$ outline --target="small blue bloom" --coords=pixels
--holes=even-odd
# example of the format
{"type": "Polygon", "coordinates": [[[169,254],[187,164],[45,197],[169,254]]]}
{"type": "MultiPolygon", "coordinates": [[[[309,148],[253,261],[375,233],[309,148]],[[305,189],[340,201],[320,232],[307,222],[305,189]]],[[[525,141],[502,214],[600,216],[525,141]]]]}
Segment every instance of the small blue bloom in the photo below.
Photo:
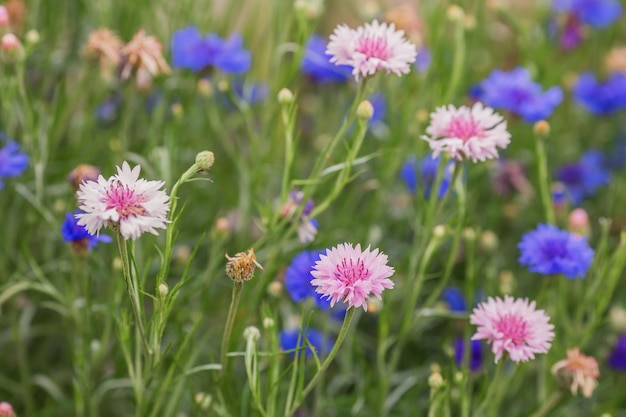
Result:
{"type": "Polygon", "coordinates": [[[371,103],[374,110],[372,117],[369,121],[370,126],[377,124],[382,122],[387,112],[387,102],[383,94],[379,93],[373,93],[369,98],[370,103],[371,103]]]}
{"type": "Polygon", "coordinates": [[[570,200],[575,205],[579,205],[583,198],[593,196],[598,188],[609,183],[611,178],[610,172],[605,166],[604,154],[596,150],[589,150],[582,155],[581,159],[577,162],[564,165],[556,172],[556,179],[566,186],[570,200]]]}
{"type": "Polygon", "coordinates": [[[92,235],[84,228],[86,227],[77,224],[77,220],[74,215],[77,214],[84,213],[78,209],[74,214],[70,213],[66,213],[65,220],[61,228],[61,233],[64,241],[72,243],[88,250],[95,248],[99,242],[106,243],[110,243],[113,239],[107,235],[92,235]]]}
{"type": "Polygon", "coordinates": [[[621,371],[626,371],[626,334],[622,334],[613,348],[612,352],[608,359],[608,363],[613,369],[621,371]]]}
{"type": "Polygon", "coordinates": [[[211,67],[215,67],[226,73],[243,73],[249,70],[251,65],[251,56],[249,51],[243,48],[243,39],[238,33],[226,40],[213,33],[203,36],[195,26],[190,26],[174,32],[171,43],[172,59],[172,67],[190,69],[191,71],[198,72],[211,67]]]}
{"type": "Polygon", "coordinates": [[[113,94],[102,102],[94,111],[95,116],[98,123],[102,127],[107,127],[114,123],[119,116],[122,105],[122,99],[121,95],[117,94],[113,94]]]}
{"type": "Polygon", "coordinates": [[[586,272],[590,267],[595,253],[589,246],[586,238],[560,229],[550,224],[539,224],[536,230],[527,233],[522,237],[522,241],[518,244],[521,254],[519,261],[522,265],[527,266],[530,271],[546,275],[562,274],[571,279],[586,276],[586,272]]]}
{"type": "Polygon", "coordinates": [[[268,95],[268,86],[263,83],[250,83],[246,84],[242,82],[238,81],[234,81],[232,86],[237,98],[249,104],[253,104],[258,103],[265,101],[268,95]]]}
{"type": "Polygon", "coordinates": [[[285,288],[294,302],[299,303],[304,301],[310,297],[314,299],[317,306],[322,310],[326,310],[330,309],[330,301],[321,297],[323,296],[315,292],[315,287],[310,283],[313,278],[311,272],[315,264],[320,259],[320,255],[326,253],[326,250],[317,250],[311,251],[305,250],[294,257],[285,272],[285,288]]]}
{"type": "Polygon", "coordinates": [[[414,66],[416,70],[420,73],[424,73],[428,71],[432,61],[432,54],[429,48],[425,47],[421,47],[418,52],[414,66]]]}
{"type": "Polygon", "coordinates": [[[458,288],[454,287],[448,287],[444,289],[442,295],[442,299],[448,304],[450,311],[455,312],[463,312],[467,311],[467,305],[462,292],[458,288]]]}
{"type": "MultiPolygon", "coordinates": [[[[476,371],[480,369],[482,365],[483,359],[483,353],[482,344],[480,340],[472,340],[468,342],[470,346],[469,365],[469,369],[472,371],[476,371]]],[[[457,338],[455,342],[455,360],[456,364],[460,367],[463,365],[466,343],[465,344],[463,338],[457,338]]]]}
{"type": "Polygon", "coordinates": [[[330,62],[331,55],[326,54],[326,40],[322,37],[318,35],[313,35],[307,42],[301,65],[301,71],[308,76],[315,82],[322,84],[326,83],[341,82],[345,82],[351,78],[352,70],[352,66],[342,65],[336,65],[330,62]]]}
{"type": "Polygon", "coordinates": [[[563,93],[560,87],[554,86],[543,92],[541,86],[531,80],[528,70],[520,67],[509,71],[494,70],[487,79],[483,80],[477,88],[472,91],[476,98],[485,104],[496,109],[505,109],[519,116],[527,122],[532,123],[548,118],[563,99],[563,93]]]}
{"type": "MultiPolygon", "coordinates": [[[[0,151],[0,190],[4,187],[2,180],[3,178],[7,178],[19,176],[25,171],[28,166],[29,160],[28,156],[20,151],[20,148],[18,144],[10,140],[8,140],[5,145],[0,151]]],[[[4,135],[0,133],[0,142],[4,140],[4,135]]]]}
{"type": "MultiPolygon", "coordinates": [[[[317,355],[321,357],[329,353],[335,343],[332,339],[324,337],[323,333],[313,329],[307,329],[301,332],[298,328],[293,330],[283,330],[280,334],[279,339],[281,350],[288,351],[302,348],[306,346],[305,356],[308,357],[312,356],[313,352],[311,346],[315,349],[317,355]]],[[[291,357],[296,356],[294,351],[287,353],[291,357]]]]}
{"type": "MultiPolygon", "coordinates": [[[[419,160],[412,156],[408,158],[401,169],[400,174],[410,192],[415,193],[419,186],[423,188],[424,196],[427,200],[430,196],[431,190],[435,183],[439,164],[439,157],[433,158],[431,153],[419,160]]],[[[452,180],[454,161],[450,160],[445,166],[438,193],[438,198],[442,198],[448,190],[452,180]]]]}
{"type": "Polygon", "coordinates": [[[608,26],[620,18],[622,11],[622,7],[619,1],[613,0],[553,0],[553,9],[557,12],[568,13],[583,23],[594,27],[601,28],[608,26]]]}
{"type": "Polygon", "coordinates": [[[584,73],[579,78],[572,91],[575,99],[579,104],[592,113],[598,115],[609,115],[626,108],[626,74],[620,73],[614,73],[603,82],[599,82],[593,74],[589,73],[584,73]]]}
{"type": "Polygon", "coordinates": [[[613,171],[619,171],[623,169],[626,165],[626,134],[621,133],[618,137],[615,143],[610,152],[606,153],[604,158],[606,167],[613,171]]]}

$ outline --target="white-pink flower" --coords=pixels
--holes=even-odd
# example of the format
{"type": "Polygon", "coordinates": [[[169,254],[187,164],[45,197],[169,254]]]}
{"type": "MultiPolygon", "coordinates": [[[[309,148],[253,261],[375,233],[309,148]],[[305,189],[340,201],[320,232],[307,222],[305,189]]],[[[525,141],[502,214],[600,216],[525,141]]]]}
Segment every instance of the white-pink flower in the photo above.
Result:
{"type": "Polygon", "coordinates": [[[498,148],[505,148],[510,142],[511,135],[507,130],[507,125],[503,117],[490,108],[485,106],[478,101],[471,108],[464,106],[457,108],[452,105],[438,107],[435,112],[431,113],[431,122],[426,130],[427,136],[421,136],[424,140],[428,141],[435,157],[446,151],[450,156],[459,160],[470,158],[475,162],[498,157],[498,148]]]}
{"type": "Polygon", "coordinates": [[[359,243],[354,247],[348,242],[327,250],[325,255],[320,255],[320,260],[317,261],[311,274],[314,278],[310,283],[315,287],[317,292],[331,301],[331,306],[338,302],[343,301],[350,307],[362,307],[366,312],[368,299],[372,294],[380,300],[382,291],[387,288],[393,288],[394,284],[389,278],[393,275],[394,269],[387,265],[387,256],[377,249],[371,251],[369,247],[362,251],[359,243]]]}
{"type": "Polygon", "coordinates": [[[339,65],[349,65],[353,67],[353,74],[358,82],[361,77],[373,76],[377,71],[384,70],[388,73],[393,72],[399,76],[410,71],[410,65],[416,60],[417,52],[415,45],[405,39],[403,30],[396,30],[394,24],[380,23],[375,19],[371,24],[367,23],[363,26],[353,30],[346,25],[339,25],[330,37],[330,41],[327,47],[326,53],[332,56],[330,62],[339,65]]]}
{"type": "Polygon", "coordinates": [[[505,296],[504,300],[498,297],[494,298],[490,297],[487,301],[480,304],[474,309],[470,317],[470,323],[477,326],[477,332],[472,336],[472,340],[486,339],[492,346],[492,351],[495,355],[496,364],[506,351],[513,362],[533,360],[536,354],[548,352],[554,337],[554,326],[549,323],[549,317],[544,310],[536,310],[534,301],[530,302],[526,299],[515,299],[510,296],[505,296]]]}
{"type": "Polygon", "coordinates": [[[140,165],[135,166],[132,170],[127,162],[123,162],[122,167],[117,166],[117,174],[106,180],[101,174],[96,181],[87,181],[82,183],[77,192],[79,207],[84,213],[77,214],[78,224],[84,226],[90,234],[95,235],[104,227],[111,226],[120,232],[125,239],[135,239],[145,232],[157,235],[156,229],[165,228],[168,222],[167,217],[170,202],[167,194],[160,188],[164,186],[164,181],[148,181],[144,179],[139,179],[140,165]]]}

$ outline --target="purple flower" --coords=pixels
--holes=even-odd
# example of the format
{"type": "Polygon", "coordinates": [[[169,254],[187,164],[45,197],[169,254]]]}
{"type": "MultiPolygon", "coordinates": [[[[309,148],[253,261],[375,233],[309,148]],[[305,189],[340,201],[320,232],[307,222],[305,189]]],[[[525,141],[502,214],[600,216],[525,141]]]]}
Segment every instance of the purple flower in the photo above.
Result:
{"type": "Polygon", "coordinates": [[[467,309],[467,305],[462,292],[458,288],[454,287],[447,287],[442,294],[442,298],[448,305],[450,311],[455,312],[465,312],[467,309]]]}
{"type": "Polygon", "coordinates": [[[235,93],[238,98],[243,101],[249,104],[253,104],[258,103],[265,101],[268,95],[268,86],[263,83],[246,83],[235,81],[232,86],[235,93]]]}
{"type": "Polygon", "coordinates": [[[323,84],[325,83],[344,82],[351,78],[352,71],[352,67],[348,65],[336,65],[330,62],[331,56],[326,53],[326,40],[322,37],[318,35],[312,35],[305,46],[305,50],[301,65],[301,71],[308,76],[315,82],[323,84]]]}
{"type": "Polygon", "coordinates": [[[374,110],[372,118],[369,121],[370,126],[377,124],[382,122],[387,112],[387,102],[383,94],[379,93],[373,93],[369,98],[369,100],[372,105],[374,110]]]}
{"type": "MultiPolygon", "coordinates": [[[[431,153],[419,160],[412,156],[407,159],[401,169],[400,174],[410,192],[415,193],[420,185],[423,188],[424,196],[427,200],[430,196],[431,190],[435,183],[437,172],[439,165],[439,157],[433,158],[431,153]]],[[[438,198],[442,198],[448,189],[452,180],[452,172],[454,165],[454,161],[450,159],[445,166],[438,193],[438,198]]]]}
{"type": "Polygon", "coordinates": [[[626,334],[622,334],[613,348],[612,352],[608,360],[608,364],[613,368],[620,371],[626,371],[626,334]]]}
{"type": "Polygon", "coordinates": [[[575,205],[579,205],[583,198],[592,196],[598,188],[609,183],[611,176],[610,171],[605,168],[605,163],[603,154],[596,150],[589,150],[582,155],[581,159],[577,162],[567,164],[562,166],[556,173],[556,179],[565,185],[571,202],[575,205]]]}
{"type": "Polygon", "coordinates": [[[195,72],[199,72],[210,67],[214,67],[226,73],[243,73],[249,70],[251,63],[251,56],[249,51],[243,48],[243,38],[238,34],[231,36],[228,40],[224,40],[216,34],[212,33],[203,36],[195,26],[190,26],[173,33],[171,45],[173,67],[189,69],[195,72]]]}
{"type": "Polygon", "coordinates": [[[553,0],[553,8],[556,12],[567,13],[572,15],[583,23],[594,27],[601,28],[608,26],[620,18],[622,11],[622,7],[619,1],[613,0],[553,0]]]}
{"type": "MultiPolygon", "coordinates": [[[[0,151],[0,189],[4,188],[4,185],[1,179],[19,176],[25,171],[28,166],[29,160],[28,156],[20,151],[20,148],[18,144],[10,140],[8,140],[5,145],[0,151]]],[[[4,139],[4,135],[0,134],[0,142],[4,139]]]]}
{"type": "Polygon", "coordinates": [[[108,127],[112,125],[119,116],[121,109],[123,103],[122,96],[118,94],[112,94],[99,105],[96,108],[94,112],[96,119],[98,123],[101,127],[108,127]]]}
{"type": "Polygon", "coordinates": [[[323,356],[330,352],[334,344],[332,339],[325,337],[323,333],[313,329],[306,329],[301,332],[298,328],[293,330],[284,330],[280,332],[279,341],[281,350],[286,351],[292,351],[287,354],[291,357],[295,356],[294,349],[301,349],[306,346],[305,356],[308,357],[312,356],[313,352],[311,348],[312,346],[318,356],[323,356]]]}
{"type": "MultiPolygon", "coordinates": [[[[482,342],[479,340],[472,340],[468,342],[470,347],[469,364],[469,369],[472,371],[476,371],[480,369],[482,365],[483,359],[483,355],[482,342]]],[[[458,366],[462,366],[464,359],[465,349],[468,344],[464,342],[463,338],[457,338],[454,345],[455,351],[455,361],[458,366]]]]}
{"type": "Polygon", "coordinates": [[[61,228],[61,233],[64,241],[72,243],[73,247],[80,250],[85,250],[89,251],[96,247],[99,242],[105,243],[109,243],[113,240],[110,236],[102,234],[98,235],[91,235],[84,226],[78,224],[75,215],[83,213],[82,211],[78,210],[74,213],[66,213],[65,220],[61,228]]]}
{"type": "Polygon", "coordinates": [[[543,92],[541,86],[531,80],[529,72],[524,68],[519,67],[510,71],[494,70],[487,79],[483,80],[480,85],[473,88],[472,92],[475,98],[496,109],[505,109],[519,116],[527,122],[532,123],[548,118],[563,99],[563,94],[560,87],[554,86],[543,92]]]}
{"type": "Polygon", "coordinates": [[[330,301],[323,298],[321,294],[316,293],[311,281],[314,277],[310,274],[316,262],[320,260],[320,255],[325,253],[325,250],[306,251],[305,249],[294,257],[285,272],[285,288],[294,302],[299,303],[304,301],[310,297],[314,299],[317,307],[324,311],[330,309],[330,301]]]}
{"type": "Polygon", "coordinates": [[[586,272],[590,267],[595,253],[589,246],[586,238],[560,229],[550,224],[539,224],[537,229],[525,234],[518,246],[521,252],[519,262],[523,265],[527,266],[530,271],[546,275],[562,274],[571,279],[586,276],[586,272]]]}
{"type": "Polygon", "coordinates": [[[432,54],[429,48],[425,47],[421,47],[418,51],[417,57],[414,66],[419,73],[423,73],[427,72],[429,68],[432,61],[432,54]]]}
{"type": "Polygon", "coordinates": [[[592,113],[598,115],[609,115],[626,108],[626,74],[620,73],[614,73],[607,78],[604,82],[599,82],[593,74],[589,73],[584,73],[579,78],[573,89],[573,95],[575,99],[579,104],[592,113]]]}

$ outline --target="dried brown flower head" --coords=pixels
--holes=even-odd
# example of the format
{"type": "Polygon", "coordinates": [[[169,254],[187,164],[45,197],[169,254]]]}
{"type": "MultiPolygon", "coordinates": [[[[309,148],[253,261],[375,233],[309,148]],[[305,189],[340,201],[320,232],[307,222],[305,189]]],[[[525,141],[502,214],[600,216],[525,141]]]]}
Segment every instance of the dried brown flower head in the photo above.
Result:
{"type": "Polygon", "coordinates": [[[85,181],[96,181],[100,174],[100,170],[96,167],[91,165],[85,164],[78,164],[70,173],[67,179],[77,190],[81,184],[85,181]]]}
{"type": "Polygon", "coordinates": [[[388,10],[384,17],[386,21],[395,25],[397,29],[405,31],[407,38],[420,47],[423,43],[423,34],[424,30],[423,25],[418,16],[416,8],[412,3],[404,3],[388,10]]]}
{"type": "Polygon", "coordinates": [[[123,64],[122,63],[121,78],[126,80],[135,74],[139,88],[149,86],[152,78],[162,74],[166,74],[172,71],[162,55],[163,45],[153,36],[146,35],[145,30],[140,30],[134,35],[133,39],[124,46],[121,51],[123,64]]]}
{"type": "Polygon", "coordinates": [[[91,32],[85,45],[83,51],[87,59],[99,63],[102,72],[109,73],[119,65],[121,61],[121,50],[124,44],[115,33],[108,29],[101,29],[91,32]]]}
{"type": "Polygon", "coordinates": [[[569,386],[571,391],[572,395],[576,395],[580,387],[583,396],[589,398],[597,385],[597,380],[599,377],[599,367],[596,358],[581,354],[579,348],[567,349],[567,358],[555,363],[551,369],[552,374],[558,377],[564,384],[569,386]]]}
{"type": "Polygon", "coordinates": [[[250,280],[253,276],[256,268],[263,270],[263,268],[256,260],[256,256],[253,249],[249,249],[247,253],[242,252],[238,253],[233,257],[230,257],[227,253],[225,256],[228,261],[226,267],[226,273],[234,282],[241,282],[250,280]]]}
{"type": "Polygon", "coordinates": [[[604,61],[606,70],[610,73],[615,72],[619,72],[626,73],[626,46],[620,46],[612,49],[606,56],[604,61]]]}

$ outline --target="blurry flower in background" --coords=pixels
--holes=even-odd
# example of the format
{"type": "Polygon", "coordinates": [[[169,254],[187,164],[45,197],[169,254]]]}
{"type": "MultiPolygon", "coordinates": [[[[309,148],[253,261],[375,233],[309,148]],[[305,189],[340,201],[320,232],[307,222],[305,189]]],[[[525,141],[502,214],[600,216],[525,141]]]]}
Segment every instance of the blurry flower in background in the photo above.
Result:
{"type": "Polygon", "coordinates": [[[562,274],[568,278],[572,279],[580,277],[584,278],[593,261],[594,251],[590,248],[586,238],[560,229],[550,224],[539,224],[536,230],[526,233],[518,245],[521,253],[519,260],[520,264],[524,265],[532,272],[548,275],[562,274]]]}
{"type": "Polygon", "coordinates": [[[604,158],[604,166],[613,171],[619,171],[623,169],[626,165],[626,133],[621,133],[614,142],[612,147],[609,152],[605,153],[604,158]]]}
{"type": "Polygon", "coordinates": [[[357,243],[356,248],[348,242],[326,250],[325,254],[319,255],[321,260],[317,261],[311,274],[314,278],[310,283],[316,287],[316,292],[330,300],[332,306],[341,301],[345,302],[349,308],[363,307],[367,312],[367,301],[371,294],[380,299],[383,289],[393,288],[394,284],[389,278],[394,274],[394,268],[387,266],[387,256],[377,249],[371,250],[369,246],[365,250],[361,250],[361,245],[357,243]]]}
{"type": "Polygon", "coordinates": [[[600,376],[598,363],[596,359],[590,356],[585,355],[580,352],[579,348],[567,349],[567,357],[553,365],[550,372],[558,378],[565,386],[569,386],[571,391],[572,395],[577,395],[579,387],[584,397],[589,398],[598,384],[597,380],[600,376]]]}
{"type": "Polygon", "coordinates": [[[61,233],[64,241],[71,243],[73,251],[77,254],[83,254],[95,248],[99,242],[106,243],[110,243],[113,239],[107,235],[100,235],[96,236],[89,233],[84,226],[78,225],[75,215],[83,213],[79,209],[74,213],[66,213],[65,220],[61,228],[61,233]]]}
{"type": "Polygon", "coordinates": [[[590,225],[589,217],[587,213],[584,209],[580,208],[576,208],[569,214],[567,222],[568,231],[577,234],[581,236],[589,236],[591,230],[590,225]]]}
{"type": "Polygon", "coordinates": [[[357,81],[362,77],[372,76],[379,71],[385,70],[388,74],[392,72],[399,76],[408,73],[417,56],[416,46],[404,39],[404,31],[396,31],[394,24],[380,23],[375,19],[372,23],[368,23],[356,29],[351,29],[346,25],[339,25],[330,37],[330,41],[327,47],[326,53],[332,56],[331,61],[337,65],[349,65],[353,67],[352,73],[357,81]]]}
{"type": "Polygon", "coordinates": [[[612,74],[602,82],[598,81],[594,75],[590,73],[584,73],[578,79],[572,90],[573,96],[577,103],[592,113],[598,115],[610,115],[626,108],[626,74],[617,72],[612,74]]]}
{"type": "Polygon", "coordinates": [[[23,28],[24,23],[26,19],[26,12],[27,14],[26,4],[24,0],[9,0],[4,3],[4,6],[8,12],[10,24],[11,29],[17,33],[21,33],[23,28]]]}
{"type": "Polygon", "coordinates": [[[84,164],[79,164],[68,175],[67,179],[77,190],[83,182],[88,181],[96,181],[100,175],[100,169],[92,165],[84,164]]]}
{"type": "Polygon", "coordinates": [[[519,193],[525,200],[529,200],[534,195],[534,190],[527,177],[524,167],[521,162],[514,160],[499,159],[495,166],[492,177],[492,183],[496,193],[503,197],[508,198],[512,197],[519,193]]]}
{"type": "Polygon", "coordinates": [[[316,35],[312,35],[306,43],[302,61],[300,67],[301,71],[313,81],[321,84],[339,82],[345,82],[350,78],[353,68],[347,65],[336,65],[330,62],[331,56],[326,53],[326,41],[322,36],[316,35]]]}
{"type": "Polygon", "coordinates": [[[0,143],[5,142],[4,147],[0,149],[0,190],[4,187],[3,179],[6,178],[21,176],[28,166],[29,160],[27,155],[21,152],[18,144],[9,139],[5,139],[3,134],[0,132],[0,143]]]}
{"type": "Polygon", "coordinates": [[[511,135],[507,130],[507,125],[502,116],[480,103],[476,103],[470,108],[463,106],[457,108],[452,105],[439,107],[430,115],[431,119],[430,123],[426,130],[427,136],[421,137],[429,143],[435,157],[444,152],[458,160],[471,159],[475,162],[498,157],[498,148],[505,148],[510,142],[511,135]]]}
{"type": "Polygon", "coordinates": [[[622,12],[622,7],[619,1],[615,0],[553,0],[552,4],[553,10],[559,13],[566,13],[581,22],[587,25],[599,28],[606,27],[619,19],[622,12]]]}
{"type": "Polygon", "coordinates": [[[609,366],[616,370],[622,371],[626,371],[626,333],[619,336],[617,341],[612,350],[611,354],[608,359],[609,366]]]}
{"type": "Polygon", "coordinates": [[[555,178],[567,187],[568,196],[573,205],[579,205],[585,197],[590,197],[594,195],[599,187],[606,185],[610,182],[611,176],[610,172],[605,166],[604,154],[596,150],[589,150],[583,154],[579,161],[563,165],[556,172],[555,178]]]}
{"type": "Polygon", "coordinates": [[[322,332],[312,329],[306,329],[301,332],[300,329],[284,330],[280,332],[279,340],[281,351],[292,351],[287,354],[291,357],[295,356],[294,349],[302,349],[306,346],[305,355],[306,357],[310,357],[313,355],[312,346],[318,356],[323,356],[329,353],[334,345],[334,341],[327,337],[326,338],[322,332]]]}
{"type": "Polygon", "coordinates": [[[455,287],[448,287],[443,290],[442,297],[443,301],[447,304],[450,311],[455,312],[463,312],[467,311],[467,304],[464,298],[464,296],[461,290],[455,287]]]}
{"type": "Polygon", "coordinates": [[[512,361],[517,362],[530,360],[535,358],[535,354],[548,352],[554,337],[554,326],[549,323],[549,317],[544,310],[536,310],[534,301],[530,302],[526,299],[517,299],[505,295],[504,300],[499,297],[494,298],[489,297],[487,301],[479,304],[473,311],[470,317],[470,323],[477,326],[477,332],[472,336],[472,340],[486,340],[492,347],[496,363],[501,359],[504,353],[508,353],[512,361]]]}
{"type": "Polygon", "coordinates": [[[83,49],[83,53],[87,59],[98,63],[104,77],[110,77],[121,62],[121,51],[124,44],[115,33],[108,29],[100,29],[90,33],[87,41],[83,49]]]}
{"type": "Polygon", "coordinates": [[[238,99],[243,101],[249,104],[254,104],[259,103],[265,101],[268,95],[268,91],[269,89],[267,85],[263,83],[246,83],[238,81],[233,81],[232,87],[238,99]]]}
{"type": "Polygon", "coordinates": [[[138,87],[141,89],[149,88],[151,84],[152,78],[162,74],[167,74],[171,71],[169,66],[162,55],[163,45],[153,36],[146,35],[145,30],[140,30],[133,36],[132,40],[122,47],[121,51],[122,61],[121,73],[120,74],[121,79],[126,80],[134,75],[136,79],[138,87]]]}
{"type": "Polygon", "coordinates": [[[432,54],[429,48],[425,47],[421,47],[418,51],[417,57],[414,66],[419,73],[423,73],[427,72],[429,68],[432,61],[432,54]]]}
{"type": "Polygon", "coordinates": [[[563,101],[563,94],[560,87],[554,86],[543,92],[541,86],[531,80],[529,71],[524,68],[519,67],[510,71],[494,70],[489,77],[473,88],[472,93],[474,98],[496,109],[503,109],[521,117],[524,121],[532,123],[549,118],[553,111],[563,101]]]}
{"type": "Polygon", "coordinates": [[[188,69],[197,73],[214,67],[225,73],[243,73],[249,70],[251,65],[251,53],[243,47],[243,38],[238,34],[234,34],[227,41],[212,32],[204,36],[193,25],[174,32],[171,43],[172,67],[188,69]]]}
{"type": "Polygon", "coordinates": [[[6,64],[15,64],[24,60],[25,58],[25,50],[21,42],[14,33],[7,33],[2,36],[0,43],[0,61],[6,64]]]}
{"type": "MultiPolygon", "coordinates": [[[[425,199],[430,198],[431,190],[435,183],[440,161],[440,157],[433,157],[432,153],[428,153],[423,159],[418,159],[414,156],[409,156],[401,168],[400,174],[406,185],[409,191],[413,194],[417,191],[418,187],[422,187],[425,199]]],[[[442,198],[447,191],[451,183],[454,166],[454,160],[449,160],[443,168],[442,177],[438,193],[438,198],[442,198]]]]}
{"type": "Polygon", "coordinates": [[[98,105],[94,111],[95,116],[99,126],[103,128],[108,127],[114,123],[117,119],[120,113],[123,101],[120,94],[114,93],[116,94],[112,94],[99,105],[98,105]]]}
{"type": "Polygon", "coordinates": [[[417,46],[421,46],[423,44],[424,26],[418,15],[417,10],[414,3],[410,2],[406,2],[389,9],[384,16],[384,20],[390,24],[394,24],[397,29],[405,32],[408,39],[417,46]]]}
{"type": "Polygon", "coordinates": [[[9,26],[10,22],[10,18],[9,13],[7,9],[4,5],[0,5],[0,29],[7,29],[9,26]]]}
{"type": "Polygon", "coordinates": [[[303,203],[304,192],[295,190],[292,190],[289,194],[288,199],[281,209],[281,216],[285,218],[292,218],[297,212],[299,207],[304,203],[299,219],[295,219],[300,223],[297,231],[299,239],[301,243],[307,243],[313,241],[317,232],[319,225],[316,219],[309,217],[314,208],[314,202],[310,199],[303,203]]]}
{"type": "Polygon", "coordinates": [[[117,174],[106,180],[101,176],[95,181],[83,182],[77,192],[79,208],[83,213],[77,214],[78,224],[84,226],[93,235],[97,235],[103,227],[109,226],[119,231],[125,239],[135,239],[147,232],[158,235],[157,228],[163,229],[167,227],[167,215],[170,203],[167,195],[162,189],[164,181],[150,181],[139,179],[140,169],[139,164],[132,169],[125,160],[121,168],[117,166],[117,174]]]}
{"type": "Polygon", "coordinates": [[[482,342],[479,340],[472,340],[467,343],[464,342],[463,338],[457,338],[454,343],[455,357],[455,363],[460,367],[463,365],[466,346],[469,344],[470,348],[469,358],[469,369],[474,372],[479,370],[482,366],[483,360],[483,353],[482,342]]]}
{"type": "Polygon", "coordinates": [[[10,403],[2,401],[4,402],[0,402],[0,417],[16,417],[16,415],[10,403]]]}
{"type": "Polygon", "coordinates": [[[605,57],[604,62],[604,66],[607,73],[611,73],[618,72],[626,74],[626,46],[613,47],[605,57]]]}

